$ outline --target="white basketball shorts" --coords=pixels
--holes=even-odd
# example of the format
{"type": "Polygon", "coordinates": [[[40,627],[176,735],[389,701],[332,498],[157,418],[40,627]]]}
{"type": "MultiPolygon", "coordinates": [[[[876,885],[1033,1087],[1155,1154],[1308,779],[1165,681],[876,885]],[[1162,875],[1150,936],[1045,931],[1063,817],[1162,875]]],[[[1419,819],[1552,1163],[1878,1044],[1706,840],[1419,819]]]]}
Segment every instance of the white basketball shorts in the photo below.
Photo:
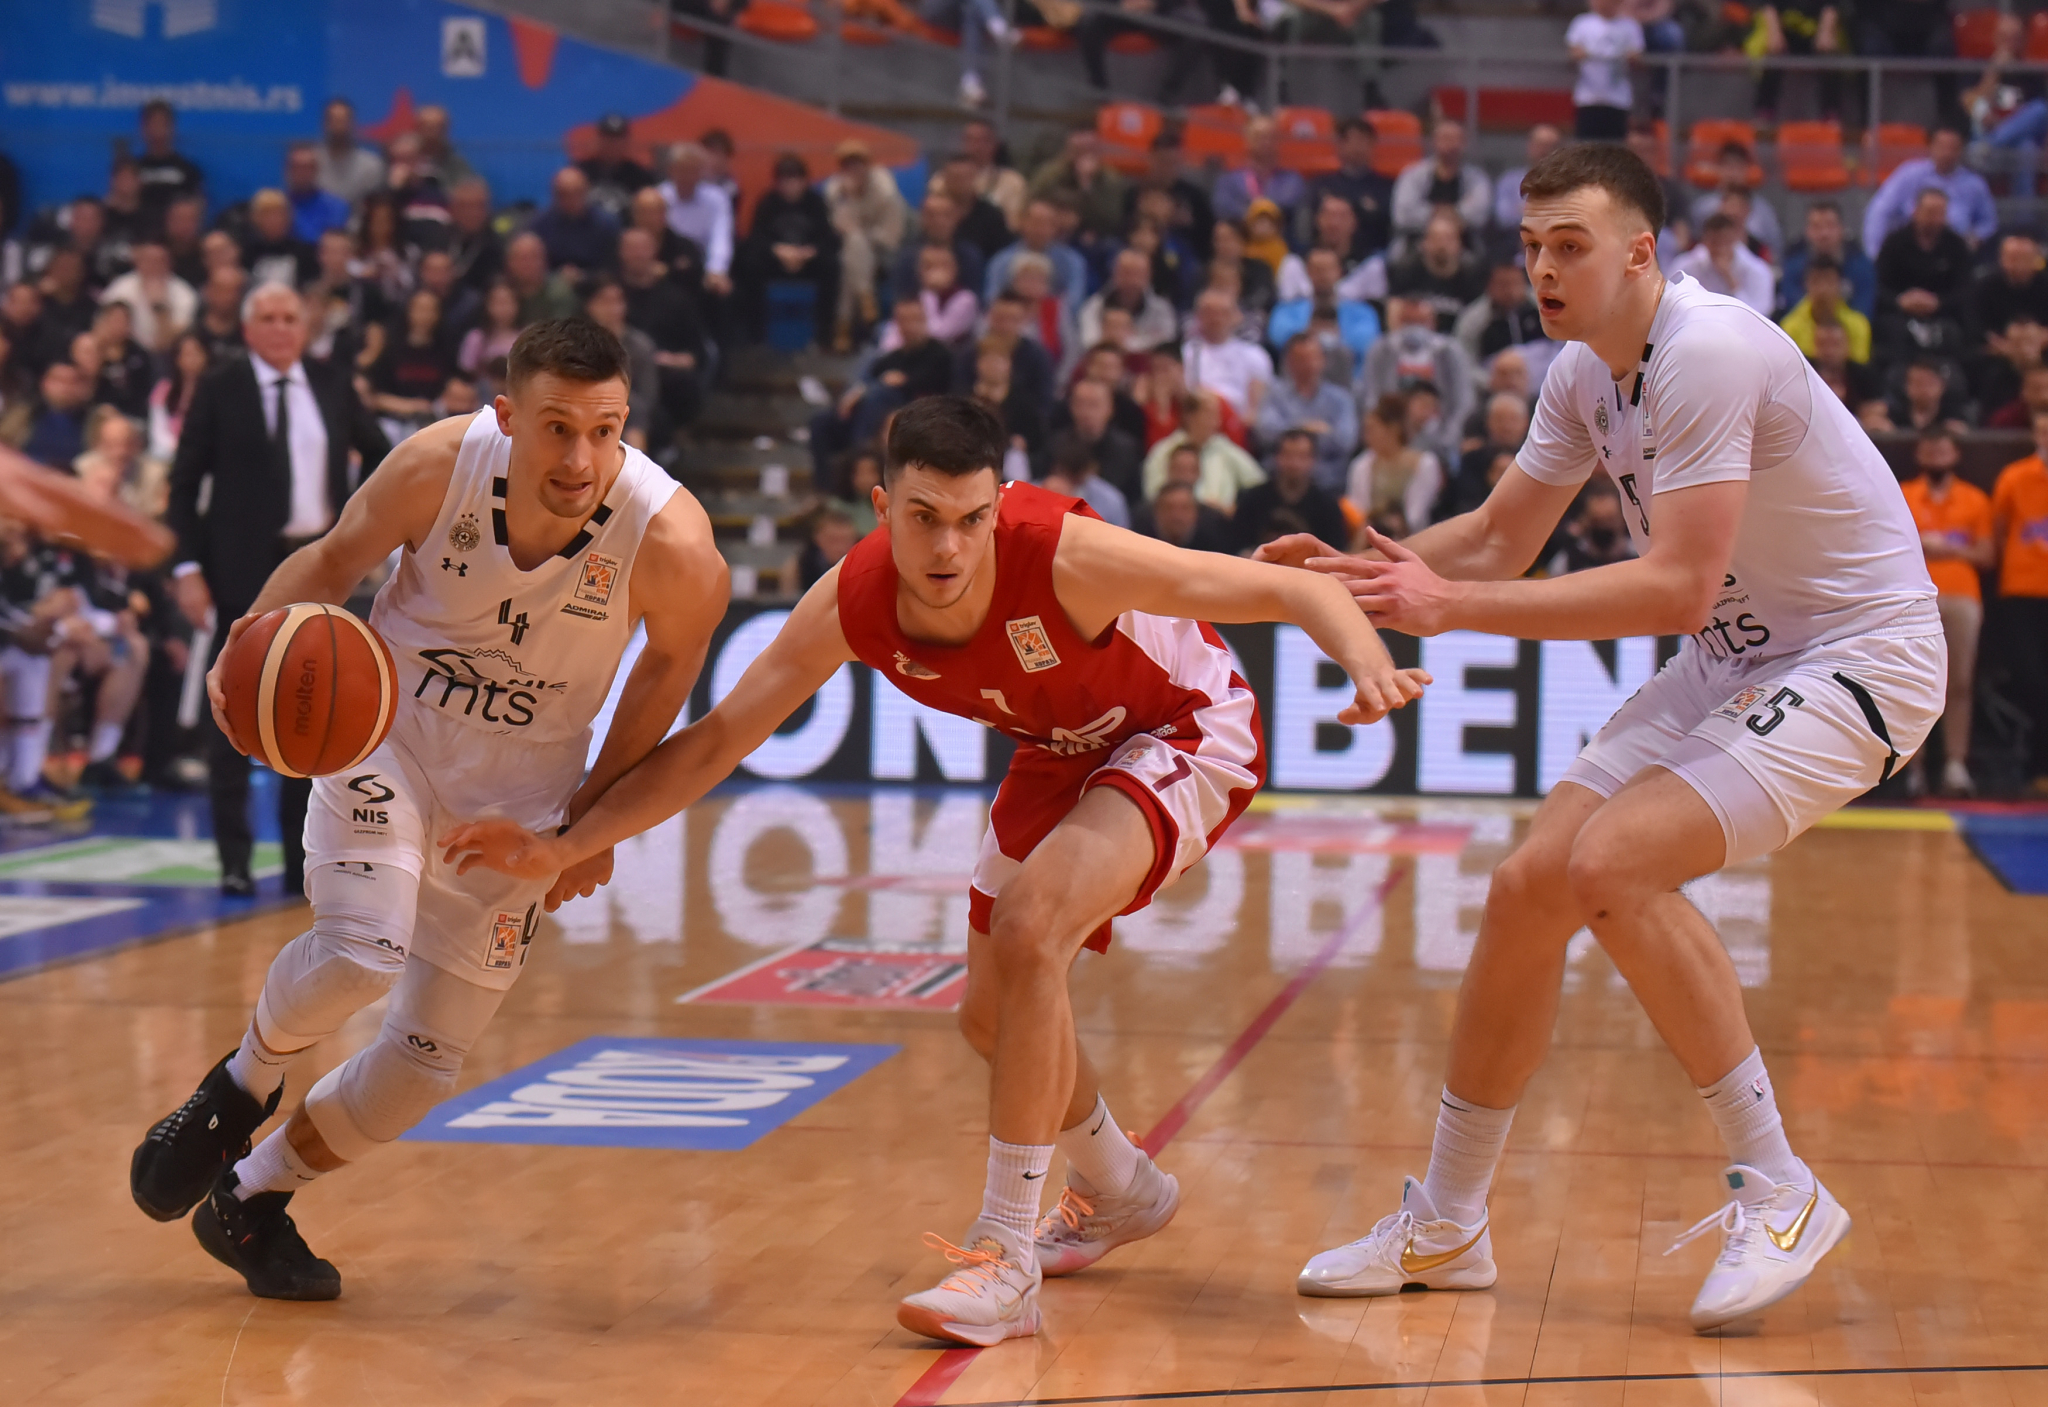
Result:
{"type": "Polygon", "coordinates": [[[392,734],[359,767],[314,781],[305,837],[308,868],[327,863],[387,864],[415,875],[421,883],[411,953],[477,985],[503,990],[512,986],[527,959],[549,881],[521,881],[480,867],[460,876],[442,860],[437,838],[460,822],[487,817],[506,817],[533,831],[550,831],[565,819],[566,805],[584,776],[588,737],[542,744],[477,732],[427,709],[408,707],[402,700],[392,734]]]}
{"type": "Polygon", "coordinates": [[[1691,640],[1600,729],[1562,778],[1606,797],[1651,765],[1662,766],[1686,780],[1712,807],[1725,832],[1729,865],[1768,853],[1887,778],[1920,748],[1943,709],[1946,686],[1946,646],[1938,612],[1930,599],[1868,633],[1774,657],[1713,660],[1691,640]]]}

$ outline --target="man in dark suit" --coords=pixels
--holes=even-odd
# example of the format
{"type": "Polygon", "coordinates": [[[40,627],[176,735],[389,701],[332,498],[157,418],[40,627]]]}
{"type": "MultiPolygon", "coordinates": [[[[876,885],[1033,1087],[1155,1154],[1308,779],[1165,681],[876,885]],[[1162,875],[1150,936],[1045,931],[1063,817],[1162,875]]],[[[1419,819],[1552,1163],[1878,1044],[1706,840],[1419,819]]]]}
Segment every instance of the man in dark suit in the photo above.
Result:
{"type": "MultiPolygon", "coordinates": [[[[186,416],[172,472],[167,522],[178,537],[175,582],[180,607],[197,628],[214,611],[216,656],[233,621],[244,614],[284,557],[328,531],[352,490],[389,453],[389,442],[346,378],[301,362],[310,332],[301,296],[285,284],[268,284],[253,291],[244,304],[242,333],[250,354],[217,368],[201,382],[186,416]],[[360,475],[351,475],[350,451],[361,457],[360,475]]],[[[248,761],[216,729],[210,743],[212,815],[225,895],[252,896],[248,761]]],[[[303,829],[311,782],[280,777],[279,815],[287,895],[303,890],[303,829]]]]}

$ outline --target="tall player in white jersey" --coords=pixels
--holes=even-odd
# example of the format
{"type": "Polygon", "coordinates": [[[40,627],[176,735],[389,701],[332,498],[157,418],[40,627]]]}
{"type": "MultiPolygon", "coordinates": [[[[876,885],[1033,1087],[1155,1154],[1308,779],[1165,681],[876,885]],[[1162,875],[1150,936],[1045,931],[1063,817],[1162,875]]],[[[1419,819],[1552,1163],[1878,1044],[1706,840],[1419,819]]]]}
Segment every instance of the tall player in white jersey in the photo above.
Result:
{"type": "MultiPolygon", "coordinates": [[[[429,842],[454,819],[488,812],[547,830],[575,819],[659,742],[686,700],[728,596],[726,572],[702,507],[644,455],[621,442],[628,406],[627,352],[612,334],[582,319],[531,325],[510,349],[506,394],[475,416],[447,419],[402,443],[350,501],[333,533],[282,562],[233,636],[263,612],[296,601],[342,602],[376,565],[400,554],[370,618],[397,659],[400,695],[392,734],[357,770],[316,781],[305,834],[313,928],[285,946],[271,965],[246,1036],[181,1107],[152,1127],[133,1157],[130,1190],[146,1214],[168,1221],[191,1209],[199,1242],[265,1298],[334,1299],[340,1274],[305,1245],[285,1208],[295,1190],[395,1139],[453,1091],[462,1061],[527,962],[539,911],[610,878],[609,851],[546,882],[453,871],[429,842]],[[251,1150],[251,1133],[278,1106],[287,1062],[388,992],[392,998],[376,1039],[315,1084],[289,1121],[251,1150]],[[601,751],[585,777],[591,731],[637,623],[647,633],[601,751]]],[[[209,682],[216,716],[226,730],[218,666],[209,682]]]]}
{"type": "Polygon", "coordinates": [[[1661,187],[1641,160],[1620,147],[1576,146],[1540,161],[1525,177],[1522,240],[1545,331],[1566,342],[1544,383],[1529,439],[1482,507],[1364,557],[1341,557],[1310,539],[1283,539],[1266,555],[1339,575],[1376,623],[1423,636],[1462,628],[1544,640],[1684,634],[1681,650],[1595,736],[1539,809],[1521,846],[1496,870],[1460,1000],[1428,1176],[1406,1184],[1401,1207],[1356,1242],[1311,1258],[1297,1282],[1304,1295],[1373,1295],[1405,1287],[1481,1288],[1495,1281],[1485,1198],[1516,1104],[1551,1043],[1569,938],[1588,924],[1701,1094],[1729,1150],[1725,1205],[1680,1241],[1720,1228],[1723,1247],[1691,1311],[1699,1331],[1745,1319],[1798,1288],[1849,1227],[1848,1215],[1789,1146],[1733,968],[1711,925],[1678,891],[1688,880],[1770,852],[1892,773],[1923,741],[1942,708],[1946,645],[1912,518],[1887,464],[1782,330],[1738,302],[1658,271],[1661,187]],[[1550,580],[1519,579],[1596,465],[1619,488],[1639,558],[1550,580]]]}

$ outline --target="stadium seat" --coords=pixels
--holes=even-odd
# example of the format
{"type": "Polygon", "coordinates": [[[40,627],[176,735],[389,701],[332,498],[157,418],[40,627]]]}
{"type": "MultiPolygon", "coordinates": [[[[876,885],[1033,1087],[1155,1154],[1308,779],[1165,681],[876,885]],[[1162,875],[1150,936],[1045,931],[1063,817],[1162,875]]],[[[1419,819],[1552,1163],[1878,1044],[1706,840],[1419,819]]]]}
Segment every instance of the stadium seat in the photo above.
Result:
{"type": "Polygon", "coordinates": [[[1049,26],[1033,26],[1018,29],[1018,49],[1027,52],[1058,52],[1074,49],[1075,42],[1071,32],[1049,26]]]}
{"type": "Polygon", "coordinates": [[[1986,59],[1993,54],[1996,43],[1996,31],[2000,15],[1999,7],[1988,6],[1959,13],[1953,17],[1953,34],[1957,57],[1965,59],[1986,59]]]}
{"type": "Polygon", "coordinates": [[[1279,131],[1278,156],[1280,166],[1306,176],[1322,175],[1337,170],[1340,164],[1336,152],[1334,123],[1329,110],[1317,107],[1282,107],[1273,114],[1279,131]]]}
{"type": "Polygon", "coordinates": [[[1397,176],[1405,168],[1422,158],[1424,150],[1420,120],[1412,113],[1402,110],[1370,110],[1363,115],[1373,126],[1377,135],[1373,163],[1376,171],[1390,178],[1397,176]]]}
{"type": "Polygon", "coordinates": [[[1227,169],[1243,165],[1246,151],[1243,131],[1246,116],[1242,108],[1225,104],[1204,104],[1188,107],[1182,137],[1184,154],[1196,162],[1216,161],[1227,169]]]}
{"type": "Polygon", "coordinates": [[[1105,162],[1118,170],[1134,174],[1141,173],[1149,166],[1148,153],[1163,127],[1163,116],[1157,109],[1135,102],[1116,102],[1103,105],[1097,112],[1096,129],[1105,162]]]}
{"type": "Polygon", "coordinates": [[[1691,131],[1685,176],[1690,183],[1700,189],[1712,189],[1719,183],[1718,152],[1728,142],[1739,142],[1753,154],[1747,181],[1751,188],[1761,186],[1765,173],[1754,159],[1757,143],[1756,131],[1753,122],[1733,119],[1706,119],[1695,123],[1691,131]]]}
{"type": "Polygon", "coordinates": [[[1783,122],[1777,136],[1778,159],[1784,183],[1789,190],[1808,193],[1841,191],[1850,184],[1851,176],[1844,155],[1840,125],[1832,121],[1783,122]]]}
{"type": "Polygon", "coordinates": [[[1109,52],[1127,55],[1140,55],[1158,52],[1159,43],[1149,35],[1137,32],[1126,32],[1117,35],[1108,42],[1107,48],[1109,52]]]}
{"type": "MultiPolygon", "coordinates": [[[[1477,90],[1477,128],[1486,131],[1524,132],[1541,122],[1557,125],[1569,133],[1576,119],[1569,90],[1519,87],[1482,87],[1477,90]]],[[[1432,101],[1443,117],[1467,123],[1472,120],[1466,112],[1467,89],[1457,85],[1443,85],[1432,90],[1432,101]]]]}
{"type": "Polygon", "coordinates": [[[808,43],[818,38],[819,28],[816,18],[803,6],[780,0],[753,0],[742,11],[734,23],[741,31],[762,38],[785,43],[808,43]]]}
{"type": "Polygon", "coordinates": [[[2023,57],[2030,62],[2048,61],[2048,11],[2037,10],[2028,19],[2023,57]]]}
{"type": "Polygon", "coordinates": [[[848,18],[842,25],[840,37],[843,43],[863,47],[879,47],[892,43],[893,31],[890,27],[862,22],[848,18]]]}
{"type": "Polygon", "coordinates": [[[1870,144],[1866,168],[1873,182],[1881,182],[1906,161],[1926,155],[1928,144],[1928,133],[1924,127],[1910,123],[1882,123],[1875,128],[1869,140],[1870,144]]]}
{"type": "Polygon", "coordinates": [[[931,24],[920,17],[908,28],[908,32],[925,41],[940,46],[957,48],[960,42],[958,32],[950,29],[943,29],[931,24]]]}

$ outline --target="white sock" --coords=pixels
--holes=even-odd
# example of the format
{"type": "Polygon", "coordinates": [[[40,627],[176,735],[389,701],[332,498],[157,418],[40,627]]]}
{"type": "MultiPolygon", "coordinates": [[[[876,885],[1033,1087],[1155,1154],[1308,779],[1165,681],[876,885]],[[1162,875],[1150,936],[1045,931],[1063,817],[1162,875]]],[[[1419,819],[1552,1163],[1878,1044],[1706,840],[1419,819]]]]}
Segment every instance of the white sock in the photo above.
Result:
{"type": "Polygon", "coordinates": [[[296,1192],[323,1174],[303,1161],[286,1136],[286,1128],[280,1126],[235,1165],[237,1199],[245,1201],[260,1193],[273,1191],[296,1192]]]}
{"type": "Polygon", "coordinates": [[[286,1066],[298,1052],[272,1052],[263,1045],[252,1022],[237,1052],[229,1059],[228,1072],[236,1084],[260,1103],[265,1101],[283,1084],[286,1066]]]}
{"type": "Polygon", "coordinates": [[[1484,1108],[1458,1098],[1444,1088],[1428,1168],[1423,1185],[1439,1215],[1465,1226],[1475,1225],[1483,1215],[1492,1177],[1502,1152],[1515,1111],[1484,1108]]]}
{"type": "Polygon", "coordinates": [[[980,1218],[998,1223],[1014,1231],[1027,1246],[1031,1244],[1039,1215],[1040,1193],[1054,1150],[1054,1145],[1011,1145],[990,1136],[985,1194],[980,1218]]]}
{"type": "Polygon", "coordinates": [[[42,781],[42,770],[52,729],[48,720],[16,720],[12,731],[9,788],[18,794],[32,790],[42,781]]]}
{"type": "Polygon", "coordinates": [[[90,761],[97,762],[109,760],[115,756],[125,729],[125,723],[101,721],[94,724],[90,737],[89,754],[90,761]]]}
{"type": "Polygon", "coordinates": [[[1731,1162],[1751,1166],[1781,1184],[1805,1182],[1810,1172],[1789,1146],[1775,1099],[1775,1093],[1759,1051],[1753,1048],[1749,1055],[1720,1081],[1699,1090],[1725,1143],[1731,1162]]]}
{"type": "Polygon", "coordinates": [[[1134,1145],[1112,1117],[1100,1093],[1092,1111],[1079,1125],[1058,1134],[1057,1146],[1069,1163],[1069,1180],[1083,1193],[1121,1194],[1129,1188],[1144,1158],[1143,1152],[1134,1145]]]}

